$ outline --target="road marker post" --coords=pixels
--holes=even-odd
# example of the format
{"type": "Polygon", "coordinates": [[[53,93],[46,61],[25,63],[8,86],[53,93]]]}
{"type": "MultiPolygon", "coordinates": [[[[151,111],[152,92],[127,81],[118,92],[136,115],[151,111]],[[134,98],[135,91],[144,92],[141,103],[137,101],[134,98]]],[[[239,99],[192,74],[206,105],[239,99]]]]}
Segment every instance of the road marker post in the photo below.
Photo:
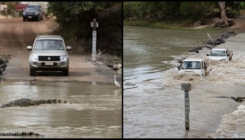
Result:
{"type": "Polygon", "coordinates": [[[189,92],[191,89],[191,84],[189,83],[181,83],[181,90],[184,90],[185,94],[184,93],[185,103],[185,126],[186,130],[189,130],[189,122],[190,124],[189,115],[190,109],[189,96],[189,92]]]}
{"type": "Polygon", "coordinates": [[[96,28],[98,28],[98,22],[96,22],[96,19],[93,19],[92,23],[91,21],[91,27],[93,28],[92,37],[92,61],[96,61],[96,47],[97,33],[96,28]]]}

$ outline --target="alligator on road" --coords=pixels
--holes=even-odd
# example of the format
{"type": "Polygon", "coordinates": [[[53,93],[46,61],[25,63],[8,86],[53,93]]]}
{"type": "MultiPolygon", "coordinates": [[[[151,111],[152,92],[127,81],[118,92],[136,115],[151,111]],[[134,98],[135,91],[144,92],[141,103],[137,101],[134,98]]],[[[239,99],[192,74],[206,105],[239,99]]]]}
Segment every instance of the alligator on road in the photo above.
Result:
{"type": "Polygon", "coordinates": [[[18,99],[5,104],[2,104],[0,107],[0,108],[11,107],[17,106],[24,107],[35,105],[43,104],[60,103],[70,103],[71,105],[71,102],[68,102],[64,100],[55,99],[41,100],[34,100],[26,98],[21,98],[23,99],[18,99]]]}
{"type": "Polygon", "coordinates": [[[28,132],[0,132],[0,136],[39,136],[43,137],[45,135],[38,134],[40,133],[28,132]]]}

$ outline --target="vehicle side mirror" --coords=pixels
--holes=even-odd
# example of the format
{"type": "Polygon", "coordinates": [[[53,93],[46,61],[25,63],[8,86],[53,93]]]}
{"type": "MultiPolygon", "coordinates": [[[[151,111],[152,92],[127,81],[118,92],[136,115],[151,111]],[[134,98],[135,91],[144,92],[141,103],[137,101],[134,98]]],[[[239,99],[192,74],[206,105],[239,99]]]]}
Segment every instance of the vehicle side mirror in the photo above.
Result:
{"type": "Polygon", "coordinates": [[[180,66],[177,67],[179,72],[180,69],[180,66]]]}
{"type": "Polygon", "coordinates": [[[32,50],[32,46],[27,46],[27,50],[32,50]]]}
{"type": "Polygon", "coordinates": [[[66,47],[67,51],[70,51],[72,47],[70,46],[68,46],[66,47]]]}
{"type": "Polygon", "coordinates": [[[206,54],[206,56],[209,56],[209,54],[206,54]]]}

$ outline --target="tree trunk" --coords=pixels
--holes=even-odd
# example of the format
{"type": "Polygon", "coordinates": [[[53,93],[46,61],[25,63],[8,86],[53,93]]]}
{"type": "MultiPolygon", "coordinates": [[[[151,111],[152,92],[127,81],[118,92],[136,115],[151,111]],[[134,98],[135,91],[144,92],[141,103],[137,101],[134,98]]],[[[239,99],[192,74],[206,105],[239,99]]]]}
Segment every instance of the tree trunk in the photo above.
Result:
{"type": "Polygon", "coordinates": [[[229,25],[227,21],[227,18],[225,8],[225,2],[218,2],[220,11],[221,17],[220,21],[218,21],[219,26],[224,28],[229,27],[229,25]]]}
{"type": "Polygon", "coordinates": [[[221,20],[225,20],[226,22],[227,18],[225,8],[225,2],[218,2],[220,10],[221,16],[221,20]]]}
{"type": "Polygon", "coordinates": [[[218,2],[219,6],[220,13],[221,15],[220,20],[215,23],[215,27],[226,28],[227,28],[234,25],[235,24],[233,19],[231,19],[227,18],[226,13],[225,6],[225,2],[218,2]]]}

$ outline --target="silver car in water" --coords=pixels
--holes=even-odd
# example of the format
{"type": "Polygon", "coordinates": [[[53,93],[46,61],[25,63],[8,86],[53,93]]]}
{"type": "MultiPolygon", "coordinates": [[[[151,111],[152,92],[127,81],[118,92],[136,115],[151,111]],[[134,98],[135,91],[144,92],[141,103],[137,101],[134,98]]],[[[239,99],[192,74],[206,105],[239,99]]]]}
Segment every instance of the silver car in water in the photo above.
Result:
{"type": "Polygon", "coordinates": [[[33,46],[27,46],[27,50],[31,50],[30,56],[29,56],[30,76],[35,76],[36,71],[62,71],[65,76],[69,76],[69,56],[67,52],[67,51],[71,50],[71,46],[65,46],[65,43],[62,37],[57,35],[41,35],[37,36],[34,42],[33,46]]]}

